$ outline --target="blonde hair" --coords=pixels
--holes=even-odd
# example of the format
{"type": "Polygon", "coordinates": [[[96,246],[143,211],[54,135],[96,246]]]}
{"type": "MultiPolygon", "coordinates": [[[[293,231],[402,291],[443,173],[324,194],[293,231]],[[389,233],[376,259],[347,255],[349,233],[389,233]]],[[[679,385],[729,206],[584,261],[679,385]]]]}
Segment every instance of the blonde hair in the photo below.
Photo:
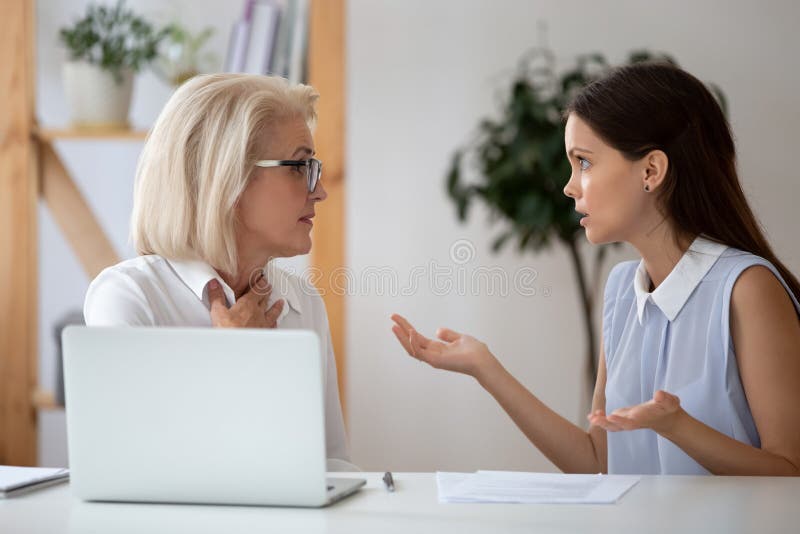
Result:
{"type": "Polygon", "coordinates": [[[277,77],[226,73],[197,76],[183,84],[168,101],[148,136],[137,166],[131,224],[131,238],[138,255],[156,254],[169,259],[199,259],[224,272],[236,273],[238,265],[235,232],[235,207],[249,180],[255,161],[261,159],[257,153],[259,135],[275,123],[299,115],[312,128],[316,120],[315,104],[319,96],[311,86],[289,84],[287,80],[277,77]]]}

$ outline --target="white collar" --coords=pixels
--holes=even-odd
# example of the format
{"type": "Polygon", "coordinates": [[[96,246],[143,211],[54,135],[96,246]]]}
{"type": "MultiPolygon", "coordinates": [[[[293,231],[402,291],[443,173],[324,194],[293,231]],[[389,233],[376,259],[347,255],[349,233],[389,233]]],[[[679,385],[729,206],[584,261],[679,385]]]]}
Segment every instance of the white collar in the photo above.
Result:
{"type": "MultiPolygon", "coordinates": [[[[229,306],[236,301],[233,290],[222,278],[215,269],[205,262],[198,260],[167,260],[178,276],[206,306],[208,306],[207,285],[211,280],[216,279],[221,285],[229,306]]],[[[267,279],[273,286],[269,301],[270,305],[280,298],[285,299],[289,306],[284,307],[277,321],[281,321],[288,312],[290,307],[296,312],[302,314],[302,309],[296,289],[289,279],[285,272],[270,262],[264,267],[263,271],[267,279]]]]}
{"type": "Polygon", "coordinates": [[[720,256],[729,247],[698,236],[667,277],[652,293],[648,292],[650,285],[650,278],[645,268],[643,259],[639,264],[634,279],[634,285],[639,323],[643,325],[643,316],[646,302],[650,298],[661,310],[670,322],[675,319],[697,286],[720,256]]]}

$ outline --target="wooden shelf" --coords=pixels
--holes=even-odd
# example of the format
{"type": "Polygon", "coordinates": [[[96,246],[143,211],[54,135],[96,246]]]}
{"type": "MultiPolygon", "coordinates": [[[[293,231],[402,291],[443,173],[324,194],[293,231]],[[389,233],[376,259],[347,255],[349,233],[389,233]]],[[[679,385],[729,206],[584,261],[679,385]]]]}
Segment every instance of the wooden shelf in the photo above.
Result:
{"type": "Polygon", "coordinates": [[[72,128],[36,128],[32,131],[34,136],[43,141],[51,142],[57,140],[107,140],[112,141],[127,140],[136,141],[145,139],[149,131],[141,130],[110,128],[72,128]]]}

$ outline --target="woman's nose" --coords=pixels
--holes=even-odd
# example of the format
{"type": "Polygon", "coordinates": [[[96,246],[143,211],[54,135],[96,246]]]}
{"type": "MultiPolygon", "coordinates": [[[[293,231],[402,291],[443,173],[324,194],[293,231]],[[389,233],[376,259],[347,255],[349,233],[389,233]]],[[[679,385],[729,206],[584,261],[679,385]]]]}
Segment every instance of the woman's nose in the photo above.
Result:
{"type": "Polygon", "coordinates": [[[567,197],[575,199],[579,197],[579,189],[577,185],[576,180],[574,180],[574,175],[571,175],[566,185],[563,190],[563,192],[567,197]]]}
{"type": "Polygon", "coordinates": [[[318,180],[314,191],[310,193],[310,200],[317,202],[324,201],[328,196],[327,192],[324,187],[321,179],[318,180]]]}

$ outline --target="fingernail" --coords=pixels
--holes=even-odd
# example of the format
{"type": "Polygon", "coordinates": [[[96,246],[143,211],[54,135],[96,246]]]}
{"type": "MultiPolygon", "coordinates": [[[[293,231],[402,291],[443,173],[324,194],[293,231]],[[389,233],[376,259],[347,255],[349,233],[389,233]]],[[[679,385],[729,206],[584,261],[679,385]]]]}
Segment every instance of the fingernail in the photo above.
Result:
{"type": "Polygon", "coordinates": [[[219,285],[218,281],[216,279],[212,279],[209,284],[210,289],[214,289],[214,290],[218,289],[219,285]]]}

